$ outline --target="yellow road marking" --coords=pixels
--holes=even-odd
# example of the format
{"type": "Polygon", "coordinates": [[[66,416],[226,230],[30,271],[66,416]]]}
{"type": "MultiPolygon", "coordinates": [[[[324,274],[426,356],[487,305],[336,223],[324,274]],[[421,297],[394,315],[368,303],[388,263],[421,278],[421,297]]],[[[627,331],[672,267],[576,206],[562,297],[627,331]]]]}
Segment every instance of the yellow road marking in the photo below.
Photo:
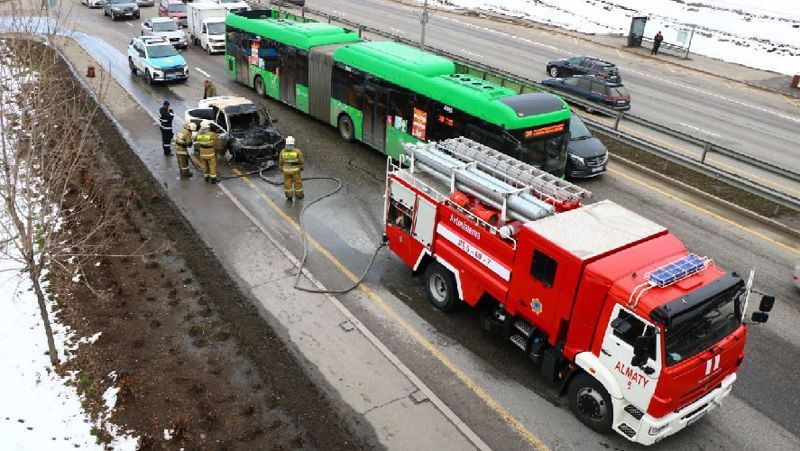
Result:
{"type": "Polygon", "coordinates": [[[573,37],[572,39],[573,39],[575,45],[579,44],[578,43],[578,42],[577,38],[573,37]]]}
{"type": "Polygon", "coordinates": [[[725,81],[723,83],[730,89],[734,89],[734,88],[729,82],[725,81]]]}
{"type": "Polygon", "coordinates": [[[619,57],[623,57],[623,56],[622,52],[618,49],[615,49],[619,57]]]}
{"type": "MultiPolygon", "coordinates": [[[[706,161],[726,169],[730,172],[746,176],[753,179],[759,180],[765,184],[783,190],[788,194],[794,193],[800,195],[800,190],[795,189],[772,180],[724,163],[713,157],[707,157],[706,161]]],[[[643,137],[679,152],[685,155],[692,156],[692,151],[686,148],[680,147],[651,135],[625,127],[619,128],[633,135],[643,137]]]]}
{"type": "Polygon", "coordinates": [[[658,188],[639,179],[614,169],[608,169],[609,172],[626,179],[630,181],[676,201],[684,205],[723,222],[785,249],[796,254],[800,254],[800,248],[793,247],[778,241],[762,233],[740,224],[684,199],[658,188]]]}
{"type": "MultiPolygon", "coordinates": [[[[477,396],[527,440],[531,445],[540,450],[549,450],[548,446],[540,439],[525,428],[520,421],[495,400],[469,376],[459,368],[432,343],[428,340],[381,298],[379,294],[363,283],[357,287],[382,309],[388,315],[401,326],[424,348],[451,371],[457,378],[474,392],[477,396]]],[[[256,192],[263,201],[287,223],[297,230],[301,230],[299,225],[293,218],[288,215],[261,190],[256,187],[248,177],[241,175],[240,171],[233,169],[235,174],[245,181],[248,186],[256,192]]],[[[347,268],[325,248],[311,236],[307,235],[308,242],[315,248],[353,283],[358,282],[358,277],[347,268]]]]}
{"type": "Polygon", "coordinates": [[[672,66],[671,64],[666,64],[667,69],[672,72],[675,73],[677,72],[672,66]]]}
{"type": "Polygon", "coordinates": [[[796,107],[800,107],[800,101],[791,98],[787,96],[781,95],[779,96],[782,97],[782,98],[792,105],[796,107]]]}

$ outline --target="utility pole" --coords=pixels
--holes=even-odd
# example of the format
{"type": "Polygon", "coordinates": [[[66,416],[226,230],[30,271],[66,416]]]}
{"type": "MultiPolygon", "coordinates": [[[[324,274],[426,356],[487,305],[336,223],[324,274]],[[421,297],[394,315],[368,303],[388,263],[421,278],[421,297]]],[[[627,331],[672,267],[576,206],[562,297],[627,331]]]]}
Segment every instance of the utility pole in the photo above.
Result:
{"type": "Polygon", "coordinates": [[[426,26],[429,20],[428,5],[428,0],[424,1],[423,11],[420,18],[421,26],[421,30],[420,49],[424,50],[425,44],[426,26]]]}

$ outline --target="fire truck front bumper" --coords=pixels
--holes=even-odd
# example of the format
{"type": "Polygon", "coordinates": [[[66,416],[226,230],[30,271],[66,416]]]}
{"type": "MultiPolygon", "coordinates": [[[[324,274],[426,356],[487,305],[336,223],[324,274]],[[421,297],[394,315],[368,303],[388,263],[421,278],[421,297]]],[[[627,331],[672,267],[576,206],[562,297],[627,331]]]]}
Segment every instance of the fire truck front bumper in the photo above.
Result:
{"type": "MultiPolygon", "coordinates": [[[[651,445],[687,427],[703,418],[706,414],[721,405],[723,399],[732,391],[732,386],[736,379],[736,374],[734,373],[722,380],[720,386],[703,397],[673,413],[660,418],[655,418],[647,414],[642,417],[639,428],[635,435],[629,436],[623,432],[626,437],[635,442],[645,445],[651,445]]],[[[628,428],[629,433],[634,431],[628,428]]]]}

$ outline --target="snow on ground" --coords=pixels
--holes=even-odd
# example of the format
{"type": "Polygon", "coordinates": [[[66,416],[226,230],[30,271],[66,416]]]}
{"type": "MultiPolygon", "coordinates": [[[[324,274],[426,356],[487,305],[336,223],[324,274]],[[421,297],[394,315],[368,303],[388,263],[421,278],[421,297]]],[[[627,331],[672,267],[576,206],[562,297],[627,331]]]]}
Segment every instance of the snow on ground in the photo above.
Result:
{"type": "MultiPolygon", "coordinates": [[[[96,425],[83,410],[80,397],[73,386],[66,386],[67,378],[63,378],[51,371],[44,331],[36,299],[25,279],[5,270],[14,267],[8,262],[0,259],[0,357],[0,378],[2,385],[0,392],[0,449],[27,450],[50,450],[103,449],[91,432],[96,425]]],[[[69,328],[53,322],[56,345],[62,362],[69,358],[68,353],[72,339],[69,328]]],[[[115,450],[132,450],[136,448],[136,439],[122,434],[116,434],[112,444],[115,450]]],[[[104,395],[108,407],[112,408],[116,401],[116,390],[112,386],[104,395]]]]}
{"type": "Polygon", "coordinates": [[[431,0],[432,4],[448,7],[481,9],[527,19],[589,34],[628,34],[632,16],[644,15],[650,17],[644,35],[651,37],[661,30],[667,43],[681,43],[681,30],[689,30],[694,24],[698,27],[691,43],[691,50],[695,53],[745,65],[791,75],[800,73],[800,0],[644,0],[431,0]]]}

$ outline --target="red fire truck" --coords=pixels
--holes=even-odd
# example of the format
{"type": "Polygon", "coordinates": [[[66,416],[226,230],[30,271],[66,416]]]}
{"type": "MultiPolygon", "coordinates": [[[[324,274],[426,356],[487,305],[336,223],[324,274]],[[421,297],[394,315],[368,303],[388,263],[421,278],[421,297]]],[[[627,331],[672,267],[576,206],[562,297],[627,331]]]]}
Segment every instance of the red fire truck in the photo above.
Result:
{"type": "MultiPolygon", "coordinates": [[[[614,430],[630,440],[648,446],[692,424],[717,406],[730,392],[743,357],[747,330],[744,321],[752,281],[718,267],[710,259],[690,253],[683,244],[663,227],[612,202],[604,201],[582,205],[589,192],[472,141],[461,138],[438,143],[408,145],[399,166],[388,162],[384,230],[391,249],[418,274],[422,274],[429,301],[440,310],[449,311],[463,304],[482,307],[484,327],[501,333],[535,362],[539,362],[545,378],[560,385],[560,395],[568,395],[570,408],[582,423],[599,432],[614,430]]],[[[764,296],[752,322],[765,322],[775,298],[764,296]]]]}

